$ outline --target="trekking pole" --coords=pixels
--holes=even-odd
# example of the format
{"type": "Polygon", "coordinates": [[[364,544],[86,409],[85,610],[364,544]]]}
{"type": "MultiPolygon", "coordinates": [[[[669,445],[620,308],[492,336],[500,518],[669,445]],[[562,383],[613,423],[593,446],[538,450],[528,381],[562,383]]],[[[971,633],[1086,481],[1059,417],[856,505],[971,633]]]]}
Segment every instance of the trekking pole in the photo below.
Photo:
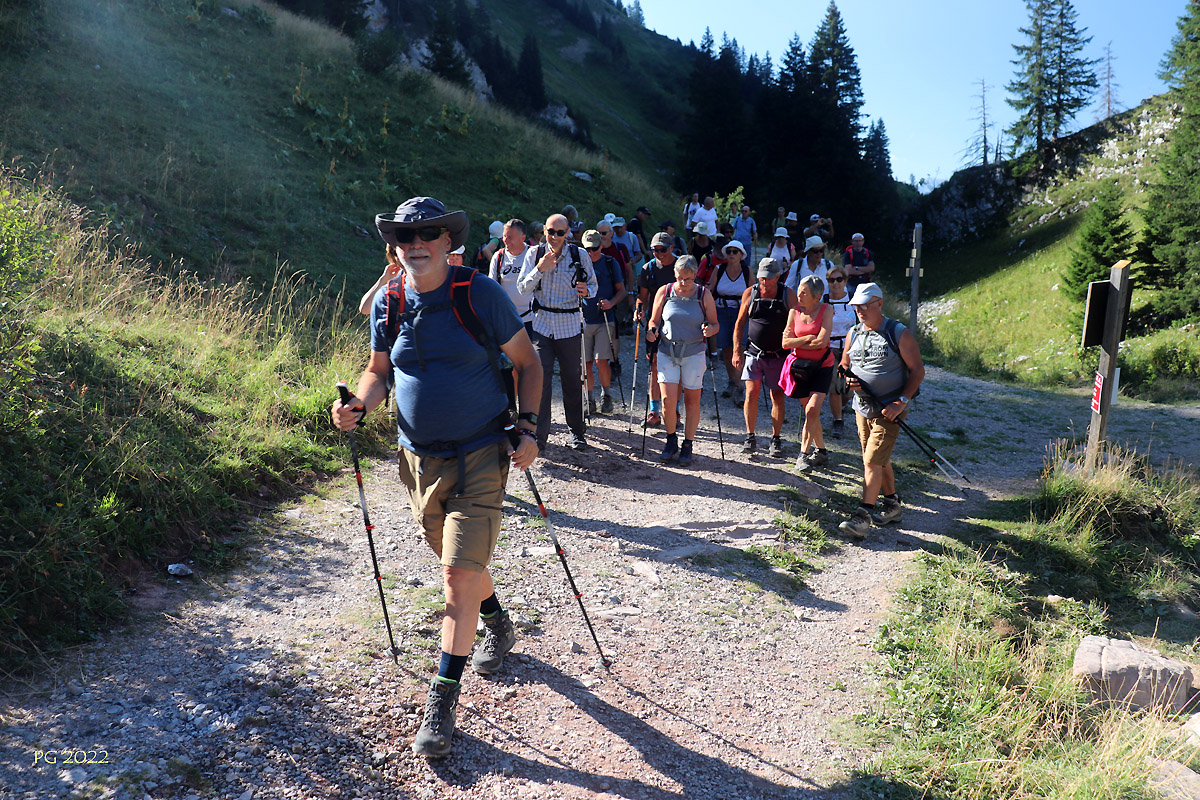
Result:
{"type": "MultiPolygon", "coordinates": [[[[372,532],[374,527],[370,522],[363,484],[361,475],[354,431],[350,430],[347,434],[351,451],[354,469],[368,542],[374,573],[374,579],[377,586],[390,647],[390,652],[397,664],[400,650],[395,644],[386,603],[372,532]]],[[[343,407],[349,405],[352,397],[345,382],[339,382],[337,386],[343,407]]]]}
{"type": "MultiPolygon", "coordinates": [[[[896,421],[901,428],[934,466],[952,483],[957,483],[956,478],[950,475],[938,460],[942,461],[953,470],[961,480],[972,486],[970,479],[964,474],[952,463],[937,451],[932,445],[909,426],[905,421],[897,419],[896,421]]],[[[881,402],[863,381],[855,376],[852,371],[839,366],[841,373],[848,379],[853,378],[858,379],[863,391],[872,401],[881,406],[881,402]]]]}
{"type": "Polygon", "coordinates": [[[636,327],[635,334],[635,351],[633,365],[633,376],[630,397],[630,416],[627,428],[627,433],[631,433],[632,430],[633,418],[636,412],[636,382],[638,359],[641,335],[641,321],[639,320],[636,327]]]}
{"type": "MultiPolygon", "coordinates": [[[[603,316],[604,322],[610,348],[610,355],[615,362],[617,359],[617,355],[612,334],[611,322],[610,324],[608,313],[604,311],[603,316]]],[[[621,375],[619,370],[616,375],[621,397],[622,406],[627,408],[621,375]]]]}
{"type": "MultiPolygon", "coordinates": [[[[586,371],[587,359],[585,351],[585,335],[584,297],[578,297],[578,307],[580,330],[580,378],[582,401],[582,409],[585,429],[590,416],[590,401],[587,385],[586,371]]],[[[576,269],[574,274],[575,284],[582,282],[586,283],[586,273],[581,263],[576,269]]],[[[598,369],[594,382],[599,383],[598,369]]]]}
{"type": "MultiPolygon", "coordinates": [[[[650,343],[648,341],[646,355],[648,366],[647,397],[646,405],[648,418],[651,407],[653,382],[657,379],[654,371],[650,343]]],[[[643,417],[642,426],[641,449],[641,457],[645,459],[645,452],[648,423],[647,419],[643,417]]],[[[653,344],[657,345],[659,341],[657,338],[653,344]]]]}
{"type": "MultiPolygon", "coordinates": [[[[607,671],[611,668],[612,662],[604,654],[593,626],[582,600],[582,593],[579,591],[565,557],[564,551],[556,535],[545,506],[532,476],[530,469],[526,468],[523,472],[526,478],[555,550],[564,569],[571,590],[580,608],[587,627],[594,642],[602,664],[607,671]]],[[[516,431],[515,425],[511,423],[505,428],[512,446],[515,450],[520,445],[520,436],[516,431]]]]}
{"type": "Polygon", "coordinates": [[[723,434],[721,424],[719,396],[717,390],[717,382],[714,364],[714,354],[708,350],[708,344],[706,341],[706,352],[708,363],[708,369],[711,375],[714,394],[714,403],[716,410],[716,416],[721,456],[722,460],[725,460],[725,456],[723,442],[723,434]]]}

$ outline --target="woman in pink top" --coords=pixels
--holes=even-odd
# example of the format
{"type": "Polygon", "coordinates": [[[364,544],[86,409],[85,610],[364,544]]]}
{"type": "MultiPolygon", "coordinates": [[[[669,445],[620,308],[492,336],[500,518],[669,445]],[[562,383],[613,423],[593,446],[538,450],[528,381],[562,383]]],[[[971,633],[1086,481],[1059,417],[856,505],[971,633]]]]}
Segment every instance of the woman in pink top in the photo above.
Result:
{"type": "Polygon", "coordinates": [[[787,396],[801,399],[804,405],[804,419],[800,454],[797,460],[797,468],[804,472],[828,462],[820,418],[821,408],[831,382],[835,363],[830,344],[833,315],[833,308],[821,300],[825,293],[825,287],[821,279],[813,275],[807,275],[800,282],[797,294],[798,306],[790,311],[782,342],[783,347],[793,349],[793,356],[789,361],[790,376],[794,387],[787,396]],[[810,454],[809,446],[816,448],[810,454]]]}

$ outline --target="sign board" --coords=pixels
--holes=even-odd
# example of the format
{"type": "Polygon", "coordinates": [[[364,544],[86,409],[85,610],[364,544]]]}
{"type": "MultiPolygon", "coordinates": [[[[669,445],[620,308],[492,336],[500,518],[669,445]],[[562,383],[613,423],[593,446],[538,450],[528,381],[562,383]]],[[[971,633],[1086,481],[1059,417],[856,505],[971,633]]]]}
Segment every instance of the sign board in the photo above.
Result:
{"type": "Polygon", "coordinates": [[[1104,377],[1102,373],[1097,372],[1094,383],[1094,389],[1091,404],[1091,408],[1094,413],[1100,413],[1101,407],[1101,401],[1104,383],[1104,377]]]}
{"type": "Polygon", "coordinates": [[[1117,295],[1117,289],[1112,280],[1089,282],[1084,317],[1081,342],[1082,349],[1102,344],[1107,322],[1112,322],[1118,326],[1118,342],[1123,340],[1124,326],[1129,314],[1131,294],[1127,295],[1119,320],[1108,320],[1109,300],[1117,295]]]}

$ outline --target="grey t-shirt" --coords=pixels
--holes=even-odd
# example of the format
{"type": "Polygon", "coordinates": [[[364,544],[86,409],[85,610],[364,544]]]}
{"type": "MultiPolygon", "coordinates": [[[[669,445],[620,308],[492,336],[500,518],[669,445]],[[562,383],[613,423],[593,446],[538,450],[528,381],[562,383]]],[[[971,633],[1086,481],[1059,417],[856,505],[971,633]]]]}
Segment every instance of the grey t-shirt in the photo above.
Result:
{"type": "MultiPolygon", "coordinates": [[[[872,331],[860,322],[849,331],[848,351],[852,370],[879,400],[882,405],[874,403],[865,394],[855,393],[853,400],[854,410],[863,417],[874,418],[882,415],[882,407],[896,400],[902,392],[907,378],[907,368],[899,351],[892,348],[882,331],[872,331]]],[[[897,345],[906,326],[895,321],[894,337],[897,345]]],[[[885,317],[884,326],[890,321],[885,317]]]]}

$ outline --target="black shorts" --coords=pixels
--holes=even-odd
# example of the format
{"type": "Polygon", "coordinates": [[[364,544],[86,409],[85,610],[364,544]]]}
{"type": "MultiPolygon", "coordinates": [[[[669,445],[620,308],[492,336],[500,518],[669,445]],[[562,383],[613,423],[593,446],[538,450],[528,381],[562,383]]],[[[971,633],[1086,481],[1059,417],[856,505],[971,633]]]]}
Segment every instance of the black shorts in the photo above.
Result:
{"type": "Polygon", "coordinates": [[[814,393],[827,394],[836,368],[832,365],[808,371],[803,377],[794,379],[795,389],[789,396],[795,398],[805,398],[814,393]]]}

